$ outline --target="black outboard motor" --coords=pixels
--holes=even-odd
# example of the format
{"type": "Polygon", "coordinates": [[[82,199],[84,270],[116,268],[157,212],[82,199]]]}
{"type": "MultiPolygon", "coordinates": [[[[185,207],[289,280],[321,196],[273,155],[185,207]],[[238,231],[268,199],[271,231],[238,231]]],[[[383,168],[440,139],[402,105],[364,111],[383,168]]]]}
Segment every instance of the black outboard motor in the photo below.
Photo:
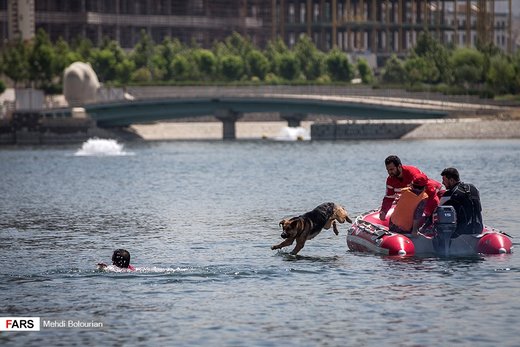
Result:
{"type": "Polygon", "coordinates": [[[453,206],[439,206],[436,210],[433,215],[433,220],[434,228],[436,232],[433,241],[433,246],[435,251],[438,255],[449,256],[451,240],[451,238],[457,227],[456,214],[455,210],[453,206]]]}

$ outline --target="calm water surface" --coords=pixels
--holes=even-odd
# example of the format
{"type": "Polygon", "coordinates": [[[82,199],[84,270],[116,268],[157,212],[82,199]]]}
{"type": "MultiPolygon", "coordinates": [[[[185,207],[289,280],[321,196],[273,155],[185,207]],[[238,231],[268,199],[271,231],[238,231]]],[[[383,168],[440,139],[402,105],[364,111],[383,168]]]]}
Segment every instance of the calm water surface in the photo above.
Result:
{"type": "Polygon", "coordinates": [[[517,254],[466,258],[394,258],[349,252],[345,241],[347,225],[341,225],[339,237],[327,230],[306,245],[297,258],[269,248],[280,241],[278,220],[308,211],[323,202],[334,201],[345,206],[352,216],[378,206],[384,192],[386,174],[383,161],[388,154],[398,154],[406,163],[418,166],[435,179],[444,167],[457,166],[464,180],[475,184],[480,190],[486,223],[512,234],[517,249],[520,232],[519,140],[444,141],[281,142],[170,142],[125,144],[126,156],[75,156],[77,147],[0,149],[0,316],[39,316],[42,320],[102,322],[103,328],[44,328],[39,332],[0,332],[0,346],[140,345],[225,346],[519,346],[520,300],[520,262],[517,254]],[[130,250],[136,273],[96,272],[96,262],[110,262],[111,252],[118,247],[130,250]]]}

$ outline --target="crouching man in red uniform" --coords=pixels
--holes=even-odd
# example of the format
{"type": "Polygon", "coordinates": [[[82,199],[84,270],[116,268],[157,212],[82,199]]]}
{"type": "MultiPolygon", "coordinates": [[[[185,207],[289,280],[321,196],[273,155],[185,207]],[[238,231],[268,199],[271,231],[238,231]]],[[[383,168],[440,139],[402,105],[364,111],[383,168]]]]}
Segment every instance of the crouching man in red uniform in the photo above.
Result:
{"type": "MultiPolygon", "coordinates": [[[[412,183],[414,176],[425,175],[419,169],[413,166],[406,165],[402,165],[400,158],[394,154],[386,158],[385,161],[386,168],[389,175],[386,181],[386,192],[381,205],[379,218],[384,221],[388,211],[399,196],[402,188],[408,187],[412,183]]],[[[425,191],[428,196],[424,210],[424,214],[425,218],[431,217],[435,209],[439,204],[439,198],[438,193],[442,186],[440,182],[428,178],[427,185],[425,191]]]]}
{"type": "Polygon", "coordinates": [[[389,225],[389,230],[397,233],[417,235],[419,229],[424,221],[423,214],[428,196],[425,190],[428,180],[425,174],[421,174],[414,177],[411,187],[403,188],[399,199],[390,218],[389,225]]]}

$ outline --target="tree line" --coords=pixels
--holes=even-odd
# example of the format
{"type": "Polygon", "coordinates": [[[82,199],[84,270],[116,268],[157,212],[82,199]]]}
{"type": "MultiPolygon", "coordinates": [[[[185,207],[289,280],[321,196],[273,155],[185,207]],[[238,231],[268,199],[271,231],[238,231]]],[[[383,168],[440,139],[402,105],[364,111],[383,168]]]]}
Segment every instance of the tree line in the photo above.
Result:
{"type": "Polygon", "coordinates": [[[361,57],[352,62],[346,53],[336,48],[326,52],[319,51],[308,36],[302,35],[291,49],[280,39],[272,41],[262,50],[254,46],[248,38],[234,33],[221,42],[215,42],[210,50],[203,48],[194,43],[186,46],[177,39],[167,38],[157,45],[145,31],[141,32],[140,40],[132,50],[128,52],[122,49],[116,41],[105,39],[99,47],[95,47],[87,38],[79,39],[69,44],[61,38],[53,44],[44,30],[40,29],[33,40],[11,42],[4,48],[0,57],[0,71],[12,81],[15,87],[32,87],[41,89],[49,94],[60,93],[64,69],[76,60],[90,63],[102,83],[115,86],[171,84],[224,84],[228,83],[261,84],[317,84],[350,83],[354,77],[374,87],[403,87],[409,89],[432,89],[450,93],[476,93],[488,96],[520,93],[520,53],[510,56],[491,45],[474,48],[456,48],[442,45],[428,32],[421,33],[415,46],[407,57],[402,59],[393,54],[380,71],[373,71],[367,61],[361,57]]]}
{"type": "Polygon", "coordinates": [[[401,85],[405,85],[410,89],[420,89],[426,87],[449,94],[477,94],[483,97],[492,97],[496,95],[520,95],[520,50],[512,55],[506,54],[492,44],[482,44],[477,42],[476,48],[457,48],[443,45],[432,37],[431,33],[423,32],[419,36],[416,44],[407,58],[403,60],[399,59],[394,55],[387,61],[380,77],[380,82],[401,85]]]}

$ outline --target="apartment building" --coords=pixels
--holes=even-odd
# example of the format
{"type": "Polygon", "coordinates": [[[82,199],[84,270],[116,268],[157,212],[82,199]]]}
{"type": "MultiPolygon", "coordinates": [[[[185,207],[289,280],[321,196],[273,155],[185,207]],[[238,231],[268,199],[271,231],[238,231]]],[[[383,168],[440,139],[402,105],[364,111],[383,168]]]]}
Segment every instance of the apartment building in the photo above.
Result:
{"type": "Polygon", "coordinates": [[[327,50],[335,46],[346,51],[360,51],[381,54],[392,52],[405,52],[415,45],[419,33],[428,29],[436,38],[445,43],[452,43],[458,46],[475,46],[477,39],[487,42],[493,41],[496,45],[506,50],[511,50],[512,0],[480,0],[476,1],[464,0],[278,0],[274,2],[272,36],[280,36],[290,45],[294,44],[299,36],[304,33],[310,36],[320,49],[327,50]],[[508,11],[496,13],[497,3],[506,3],[508,11]]]}
{"type": "Polygon", "coordinates": [[[235,31],[248,36],[259,46],[264,46],[269,38],[270,14],[264,12],[264,1],[218,0],[79,0],[0,0],[0,18],[1,34],[4,39],[27,38],[40,28],[44,29],[53,41],[61,37],[70,42],[78,37],[86,37],[97,46],[105,37],[118,41],[123,48],[131,48],[139,41],[141,31],[145,30],[155,42],[161,42],[167,37],[174,37],[185,43],[195,42],[208,48],[215,41],[221,41],[235,31]]]}
{"type": "Polygon", "coordinates": [[[0,0],[0,32],[3,42],[17,38],[29,39],[40,28],[44,29],[53,41],[61,37],[70,42],[78,37],[86,37],[96,45],[106,38],[118,41],[123,48],[130,49],[138,42],[142,30],[146,31],[155,42],[161,42],[166,37],[174,37],[185,43],[195,42],[204,47],[209,47],[216,41],[220,41],[235,31],[247,36],[259,47],[264,47],[269,40],[280,36],[290,46],[294,45],[300,35],[307,34],[321,50],[327,50],[336,47],[349,52],[361,52],[384,56],[393,53],[405,53],[415,44],[420,31],[428,30],[441,41],[459,46],[475,46],[478,40],[494,43],[505,51],[512,52],[516,39],[513,35],[512,0],[246,0],[14,0],[0,0]]]}

